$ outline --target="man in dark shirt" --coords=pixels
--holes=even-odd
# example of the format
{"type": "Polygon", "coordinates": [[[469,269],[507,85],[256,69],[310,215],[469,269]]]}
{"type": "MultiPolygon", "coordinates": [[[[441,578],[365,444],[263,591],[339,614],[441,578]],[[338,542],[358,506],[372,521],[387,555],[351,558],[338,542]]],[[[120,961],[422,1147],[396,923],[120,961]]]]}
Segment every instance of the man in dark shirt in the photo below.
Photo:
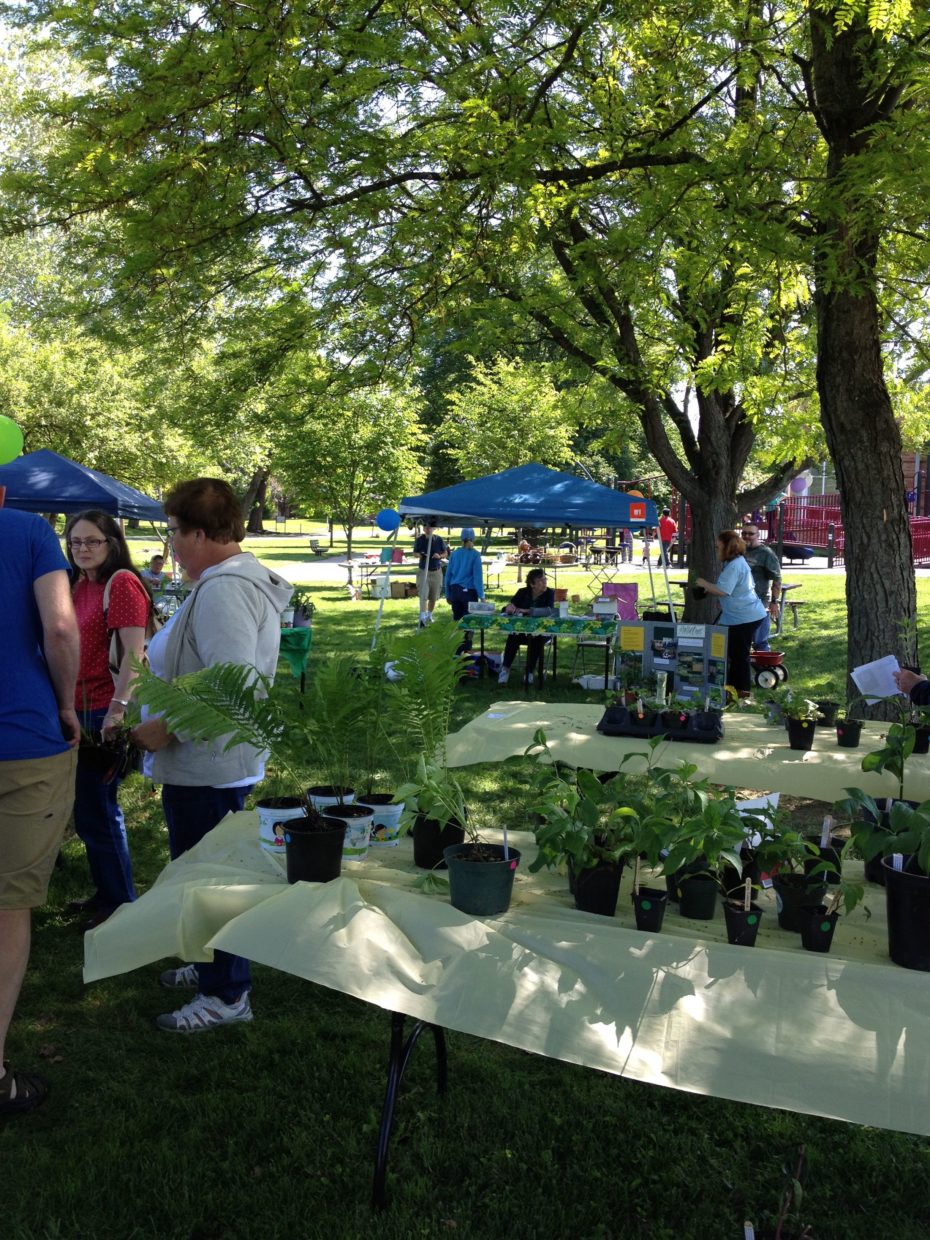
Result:
{"type": "Polygon", "coordinates": [[[414,553],[419,556],[416,580],[420,611],[419,623],[421,627],[431,622],[435,604],[442,592],[442,562],[448,553],[445,542],[435,531],[433,519],[428,519],[423,522],[422,532],[414,542],[414,553]]]}

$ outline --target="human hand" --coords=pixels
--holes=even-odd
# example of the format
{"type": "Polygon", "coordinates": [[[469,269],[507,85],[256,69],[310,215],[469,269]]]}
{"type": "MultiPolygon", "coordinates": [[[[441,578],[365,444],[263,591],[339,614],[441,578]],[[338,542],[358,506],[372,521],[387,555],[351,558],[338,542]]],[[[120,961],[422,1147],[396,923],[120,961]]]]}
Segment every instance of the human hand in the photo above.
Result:
{"type": "Polygon", "coordinates": [[[125,709],[121,704],[113,702],[110,706],[102,722],[101,731],[104,741],[113,741],[119,733],[125,716],[125,709]]]}
{"type": "Polygon", "coordinates": [[[509,603],[504,607],[504,614],[513,615],[517,613],[517,608],[513,604],[509,603]]]}
{"type": "Polygon", "coordinates": [[[131,740],[142,750],[154,753],[166,747],[174,738],[161,718],[146,720],[131,731],[131,740]]]}
{"type": "Polygon", "coordinates": [[[918,674],[906,669],[902,669],[894,674],[894,680],[900,690],[905,693],[909,694],[912,687],[916,684],[927,679],[924,675],[918,674]]]}
{"type": "Polygon", "coordinates": [[[78,747],[81,732],[79,719],[74,708],[59,710],[59,721],[64,739],[70,748],[78,747]]]}

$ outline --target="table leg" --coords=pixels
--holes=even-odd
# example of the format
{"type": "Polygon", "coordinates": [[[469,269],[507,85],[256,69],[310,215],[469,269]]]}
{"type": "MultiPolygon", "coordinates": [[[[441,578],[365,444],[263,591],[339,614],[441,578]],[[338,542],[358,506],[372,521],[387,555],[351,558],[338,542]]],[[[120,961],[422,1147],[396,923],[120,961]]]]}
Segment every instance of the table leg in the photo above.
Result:
{"type": "Polygon", "coordinates": [[[447,1089],[447,1056],[444,1031],[441,1027],[419,1020],[414,1023],[408,1036],[404,1038],[405,1013],[392,1012],[391,1017],[391,1034],[387,1084],[378,1139],[372,1194],[373,1205],[379,1209],[385,1209],[388,1203],[386,1188],[387,1163],[397,1095],[413,1049],[424,1029],[431,1029],[434,1036],[437,1066],[437,1092],[442,1095],[447,1089]]]}

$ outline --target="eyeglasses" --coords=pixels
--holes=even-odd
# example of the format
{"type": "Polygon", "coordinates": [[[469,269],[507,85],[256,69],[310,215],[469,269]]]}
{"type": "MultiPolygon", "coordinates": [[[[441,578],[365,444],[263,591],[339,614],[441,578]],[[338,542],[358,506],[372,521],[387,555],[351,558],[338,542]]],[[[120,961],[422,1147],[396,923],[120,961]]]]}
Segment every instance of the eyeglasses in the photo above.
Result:
{"type": "Polygon", "coordinates": [[[177,526],[172,527],[168,526],[167,529],[168,540],[173,540],[178,534],[182,532],[181,527],[177,526]]]}
{"type": "Polygon", "coordinates": [[[73,550],[77,550],[85,546],[89,550],[94,550],[102,545],[106,544],[107,539],[95,538],[70,538],[68,542],[69,547],[73,550]]]}

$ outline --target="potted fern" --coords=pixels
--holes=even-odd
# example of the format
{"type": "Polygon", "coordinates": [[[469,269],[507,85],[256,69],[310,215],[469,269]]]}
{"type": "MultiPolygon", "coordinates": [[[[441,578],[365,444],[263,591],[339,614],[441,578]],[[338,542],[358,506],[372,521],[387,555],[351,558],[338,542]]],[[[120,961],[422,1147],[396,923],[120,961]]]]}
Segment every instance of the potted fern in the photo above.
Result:
{"type": "Polygon", "coordinates": [[[463,842],[468,822],[462,787],[448,768],[446,744],[455,692],[467,669],[467,660],[459,652],[461,633],[456,622],[444,619],[397,640],[394,650],[394,668],[400,677],[387,685],[391,717],[399,723],[388,738],[406,778],[394,796],[405,804],[401,827],[408,826],[413,836],[415,864],[425,869],[446,868],[443,849],[463,842]]]}
{"type": "Polygon", "coordinates": [[[346,831],[343,855],[346,860],[362,860],[367,854],[374,812],[369,806],[355,804],[356,750],[367,723],[368,677],[351,656],[344,655],[319,660],[314,667],[308,696],[307,719],[304,729],[315,766],[322,769],[326,781],[306,789],[306,797],[321,814],[346,822],[346,831]]]}
{"type": "Polygon", "coordinates": [[[313,731],[310,716],[291,680],[275,685],[254,669],[235,663],[217,664],[166,683],[141,664],[136,664],[135,698],[153,713],[162,716],[170,730],[196,742],[221,746],[225,750],[244,743],[268,755],[294,793],[283,806],[277,797],[258,804],[260,816],[265,809],[270,840],[283,840],[287,858],[288,880],[326,881],[340,874],[345,825],[321,816],[302,790],[313,731]]]}

